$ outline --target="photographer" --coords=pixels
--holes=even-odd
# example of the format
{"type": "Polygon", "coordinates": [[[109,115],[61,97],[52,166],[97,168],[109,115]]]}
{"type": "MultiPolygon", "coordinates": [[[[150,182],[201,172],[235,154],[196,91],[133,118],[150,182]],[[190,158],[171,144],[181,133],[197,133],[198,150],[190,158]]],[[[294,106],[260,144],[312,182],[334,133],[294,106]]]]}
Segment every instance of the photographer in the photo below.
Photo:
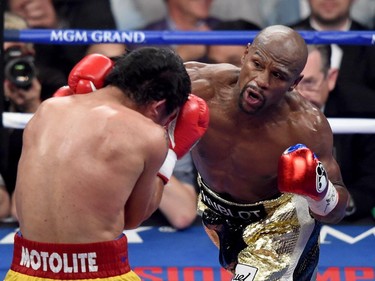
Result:
{"type": "MultiPolygon", "coordinates": [[[[97,0],[93,1],[77,0],[5,0],[7,10],[23,18],[30,29],[81,29],[92,30],[115,29],[115,24],[108,0],[97,0]]],[[[41,100],[44,100],[50,97],[58,89],[66,84],[70,70],[87,54],[100,53],[110,57],[120,55],[125,52],[125,45],[116,43],[100,44],[42,44],[36,42],[34,46],[36,51],[35,55],[35,59],[39,72],[39,76],[42,86],[41,100]]]]}
{"type": "Polygon", "coordinates": [[[41,102],[40,96],[41,94],[41,85],[36,76],[36,71],[33,62],[33,57],[26,48],[18,43],[6,42],[4,44],[4,60],[5,68],[4,72],[5,76],[4,83],[4,93],[8,106],[8,111],[31,113],[35,112],[41,102]]]}
{"type": "MultiPolygon", "coordinates": [[[[5,100],[5,111],[12,112],[27,113],[31,113],[35,112],[41,102],[41,84],[37,78],[37,71],[34,65],[34,59],[35,51],[32,44],[20,42],[4,42],[4,81],[3,85],[5,100]]],[[[3,147],[5,156],[2,160],[2,175],[4,179],[5,186],[11,199],[11,202],[8,214],[3,215],[15,220],[17,219],[13,193],[16,180],[18,161],[20,156],[22,145],[22,139],[23,129],[6,128],[3,141],[4,147],[3,147]]],[[[25,29],[27,26],[24,20],[18,16],[8,12],[4,12],[4,29],[25,29]]]]}

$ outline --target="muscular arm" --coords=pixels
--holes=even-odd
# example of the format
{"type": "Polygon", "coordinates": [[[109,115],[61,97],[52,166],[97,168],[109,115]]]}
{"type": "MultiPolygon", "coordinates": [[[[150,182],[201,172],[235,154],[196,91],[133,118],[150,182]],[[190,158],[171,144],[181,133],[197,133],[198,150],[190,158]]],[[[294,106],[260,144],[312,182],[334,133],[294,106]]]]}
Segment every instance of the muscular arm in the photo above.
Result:
{"type": "Polygon", "coordinates": [[[315,152],[319,159],[323,164],[327,172],[329,179],[338,192],[339,197],[338,202],[336,206],[328,215],[324,216],[320,216],[316,214],[313,214],[316,219],[324,223],[337,223],[341,221],[345,215],[345,211],[348,203],[349,198],[349,194],[347,190],[343,181],[340,168],[336,160],[333,155],[333,139],[332,132],[327,120],[322,113],[321,117],[323,121],[321,125],[320,132],[322,132],[321,137],[321,141],[317,142],[317,147],[315,152]]]}
{"type": "Polygon", "coordinates": [[[184,64],[189,75],[192,83],[192,92],[196,95],[202,98],[207,101],[211,99],[224,87],[233,86],[237,81],[239,72],[239,68],[233,65],[224,63],[218,64],[208,64],[197,62],[189,61],[191,62],[185,62],[184,64]]]}
{"type": "Polygon", "coordinates": [[[167,153],[167,141],[164,130],[160,129],[156,136],[154,133],[145,149],[145,161],[143,170],[137,181],[129,198],[125,206],[125,229],[129,229],[136,228],[154,212],[159,206],[164,188],[164,183],[157,175],[158,172],[164,160],[167,153]]]}
{"type": "Polygon", "coordinates": [[[192,86],[192,93],[196,94],[198,96],[207,100],[208,96],[208,93],[213,90],[211,90],[209,81],[205,77],[204,72],[205,74],[205,68],[208,64],[197,62],[192,61],[184,63],[184,64],[187,71],[191,80],[192,86]]]}
{"type": "Polygon", "coordinates": [[[337,223],[344,217],[349,195],[342,178],[340,168],[333,156],[333,138],[332,131],[327,120],[322,112],[311,107],[311,104],[307,104],[296,95],[295,100],[302,110],[297,113],[294,117],[296,121],[292,131],[294,140],[301,143],[290,147],[280,156],[279,165],[278,183],[280,191],[298,194],[306,198],[311,214],[318,220],[324,223],[337,223]]]}

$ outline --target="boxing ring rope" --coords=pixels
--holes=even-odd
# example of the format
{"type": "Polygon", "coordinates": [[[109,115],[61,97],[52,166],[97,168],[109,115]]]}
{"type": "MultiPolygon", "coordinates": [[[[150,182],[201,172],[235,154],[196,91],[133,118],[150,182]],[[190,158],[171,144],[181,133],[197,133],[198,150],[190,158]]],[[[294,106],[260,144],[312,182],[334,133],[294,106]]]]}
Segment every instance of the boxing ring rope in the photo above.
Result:
{"type": "MultiPolygon", "coordinates": [[[[258,31],[209,31],[205,32],[193,31],[142,31],[134,30],[130,31],[122,30],[97,30],[63,29],[41,29],[19,30],[9,30],[4,30],[4,41],[11,41],[15,42],[19,41],[26,42],[48,44],[87,44],[110,43],[135,44],[166,45],[185,44],[226,45],[245,45],[253,40],[258,31]]],[[[375,31],[324,31],[320,32],[316,31],[298,31],[308,44],[331,44],[354,45],[375,45],[375,31]]]]}
{"type": "MultiPolygon", "coordinates": [[[[45,44],[61,44],[78,45],[106,43],[134,44],[147,45],[168,45],[185,44],[224,45],[245,45],[253,40],[258,31],[209,31],[205,32],[191,31],[153,31],[131,30],[110,30],[50,29],[10,30],[4,30],[4,41],[21,42],[45,44]]],[[[375,31],[325,31],[321,32],[315,31],[298,31],[305,40],[307,44],[330,44],[353,45],[375,45],[375,31]]],[[[375,133],[375,119],[359,118],[327,118],[334,134],[357,133],[375,133]]],[[[3,127],[23,129],[32,116],[32,114],[27,114],[7,112],[3,112],[3,127]]]]}
{"type": "MultiPolygon", "coordinates": [[[[329,122],[332,129],[333,133],[338,134],[368,133],[370,134],[375,133],[375,119],[359,118],[328,118],[328,122],[329,122]]],[[[8,128],[23,129],[26,125],[28,121],[32,118],[33,114],[31,113],[23,113],[7,112],[3,112],[2,119],[3,117],[3,127],[8,128]]]]}

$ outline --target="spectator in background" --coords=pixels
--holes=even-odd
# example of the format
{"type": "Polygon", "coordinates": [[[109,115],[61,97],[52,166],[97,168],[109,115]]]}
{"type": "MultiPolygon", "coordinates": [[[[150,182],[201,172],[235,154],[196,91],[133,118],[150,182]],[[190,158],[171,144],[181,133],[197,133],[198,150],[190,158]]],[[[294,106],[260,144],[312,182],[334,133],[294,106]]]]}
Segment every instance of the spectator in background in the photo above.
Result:
{"type": "MultiPolygon", "coordinates": [[[[308,0],[236,0],[234,6],[232,1],[224,0],[214,0],[210,11],[210,15],[224,20],[234,20],[240,18],[255,23],[261,27],[278,24],[289,25],[294,23],[306,17],[309,13],[309,9],[308,0]]],[[[163,4],[163,0],[110,0],[113,13],[119,29],[132,29],[144,26],[166,15],[166,9],[163,4]],[[124,11],[129,11],[125,18],[124,11]]],[[[354,0],[351,12],[354,19],[365,25],[369,28],[375,28],[375,0],[354,0]]]]}
{"type": "Polygon", "coordinates": [[[145,20],[142,16],[136,5],[135,1],[131,0],[109,0],[110,5],[112,14],[116,25],[116,28],[120,30],[126,30],[135,29],[145,25],[146,24],[145,20]]]}
{"type": "MultiPolygon", "coordinates": [[[[191,31],[208,31],[213,29],[220,21],[218,18],[211,17],[209,13],[213,0],[187,1],[185,0],[165,0],[167,11],[167,15],[164,17],[141,28],[143,30],[168,30],[191,31]]],[[[206,45],[178,45],[176,46],[169,46],[174,48],[184,61],[195,60],[200,61],[205,60],[206,49],[206,45]]]]}
{"type": "Polygon", "coordinates": [[[140,29],[150,23],[160,19],[166,15],[167,11],[163,0],[109,0],[111,7],[112,13],[114,17],[116,23],[117,29],[125,30],[134,29],[140,29]]]}
{"type": "MultiPolygon", "coordinates": [[[[371,217],[371,210],[375,205],[375,134],[334,134],[334,154],[341,168],[343,179],[351,195],[351,203],[347,211],[347,216],[344,220],[351,221],[371,217]]],[[[330,45],[308,45],[308,59],[302,74],[305,76],[297,86],[297,90],[307,99],[327,115],[333,116],[326,113],[326,105],[331,92],[335,86],[338,70],[330,67],[331,50],[330,45]]],[[[341,107],[336,102],[330,107],[341,107]]]]}
{"type": "MultiPolygon", "coordinates": [[[[267,26],[277,24],[290,25],[299,21],[309,15],[310,11],[308,0],[255,0],[250,3],[255,8],[259,10],[258,12],[260,19],[260,26],[267,26]]],[[[353,0],[351,11],[352,18],[371,29],[375,27],[375,0],[353,0]]],[[[216,0],[220,6],[223,0],[216,0]]],[[[329,2],[333,3],[333,1],[325,1],[329,2]]]]}
{"type": "MultiPolygon", "coordinates": [[[[36,83],[40,83],[42,85],[41,96],[50,96],[52,91],[60,86],[65,81],[65,77],[61,75],[54,75],[54,72],[47,66],[38,64],[35,68],[36,63],[35,58],[36,54],[35,45],[31,43],[19,42],[4,42],[4,46],[5,56],[4,54],[5,63],[12,58],[16,59],[21,57],[26,59],[29,61],[28,65],[32,67],[28,68],[38,79],[32,81],[33,87],[40,87],[40,85],[36,85],[36,83]],[[9,53],[5,51],[9,49],[14,48],[14,52],[9,53]],[[17,53],[17,48],[19,50],[17,53]]],[[[6,11],[4,14],[4,28],[7,29],[23,30],[29,28],[25,19],[17,15],[17,14],[6,11]]],[[[9,102],[5,102],[5,110],[10,110],[9,106],[10,106],[9,102]]],[[[30,108],[25,112],[29,112],[31,110],[30,108]]],[[[31,81],[25,81],[26,84],[31,81]]],[[[4,72],[7,74],[7,71],[4,72]]]]}
{"type": "MultiPolygon", "coordinates": [[[[75,0],[8,0],[8,9],[12,12],[24,18],[30,28],[67,29],[114,29],[116,28],[108,0],[97,0],[93,1],[75,0]]],[[[42,73],[41,76],[49,80],[55,80],[56,86],[50,89],[44,89],[42,96],[43,100],[49,97],[61,86],[66,85],[68,75],[73,66],[85,55],[89,53],[101,53],[110,56],[120,55],[125,51],[125,47],[121,44],[103,44],[81,45],[59,45],[35,44],[36,54],[36,63],[42,73]]]]}
{"type": "MultiPolygon", "coordinates": [[[[207,47],[207,59],[209,63],[230,63],[240,67],[242,63],[242,57],[246,49],[243,45],[211,45],[207,47]]],[[[225,30],[240,31],[238,30],[245,31],[260,30],[260,27],[253,23],[245,20],[239,19],[241,20],[223,21],[217,24],[214,30],[221,31],[225,30]]]]}
{"type": "MultiPolygon", "coordinates": [[[[22,60],[25,61],[26,69],[33,69],[33,57],[36,53],[32,44],[21,42],[4,42],[5,74],[3,85],[5,100],[5,110],[10,112],[33,113],[37,110],[41,102],[41,92],[42,86],[37,76],[30,74],[34,72],[20,73],[23,75],[17,76],[18,72],[13,71],[18,65],[23,65],[15,62],[22,60]]],[[[3,141],[4,159],[2,159],[2,166],[4,182],[12,203],[14,202],[13,194],[15,186],[16,180],[18,162],[22,148],[22,141],[23,129],[4,129],[4,137],[3,141]]],[[[4,29],[26,29],[27,25],[23,18],[9,12],[4,12],[4,29]]],[[[11,204],[10,210],[10,214],[12,218],[16,219],[16,213],[15,204],[11,204]]],[[[36,75],[39,69],[34,69],[36,75]]]]}
{"type": "Polygon", "coordinates": [[[237,0],[233,1],[223,0],[214,0],[212,6],[211,11],[211,15],[219,18],[223,20],[228,21],[239,19],[243,19],[254,23],[259,26],[262,26],[263,21],[262,6],[264,5],[264,1],[268,0],[237,0]]]}
{"type": "Polygon", "coordinates": [[[276,24],[289,25],[301,19],[301,5],[300,0],[261,0],[262,4],[260,5],[260,9],[262,17],[262,25],[265,26],[274,25],[276,24]]]}
{"type": "MultiPolygon", "coordinates": [[[[331,113],[338,117],[375,117],[375,49],[373,46],[355,45],[340,45],[332,44],[332,50],[331,67],[339,69],[336,86],[330,94],[330,100],[334,100],[338,107],[330,108],[330,102],[327,103],[326,112],[335,111],[331,113]]],[[[300,30],[337,31],[364,31],[368,29],[350,17],[350,10],[353,4],[353,0],[340,0],[336,1],[314,0],[309,0],[309,4],[311,12],[307,18],[290,26],[293,28],[300,30]]]]}

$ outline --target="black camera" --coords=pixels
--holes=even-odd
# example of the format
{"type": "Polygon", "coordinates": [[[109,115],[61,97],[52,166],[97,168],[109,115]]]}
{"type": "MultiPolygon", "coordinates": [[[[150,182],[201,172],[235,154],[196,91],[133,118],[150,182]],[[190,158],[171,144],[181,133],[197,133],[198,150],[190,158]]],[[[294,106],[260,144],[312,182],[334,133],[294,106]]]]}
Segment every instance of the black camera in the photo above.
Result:
{"type": "Polygon", "coordinates": [[[20,47],[12,47],[5,50],[4,55],[4,60],[5,68],[4,73],[6,78],[14,85],[19,88],[26,89],[30,88],[33,80],[36,74],[36,69],[34,63],[34,57],[31,55],[24,55],[20,47]]]}

